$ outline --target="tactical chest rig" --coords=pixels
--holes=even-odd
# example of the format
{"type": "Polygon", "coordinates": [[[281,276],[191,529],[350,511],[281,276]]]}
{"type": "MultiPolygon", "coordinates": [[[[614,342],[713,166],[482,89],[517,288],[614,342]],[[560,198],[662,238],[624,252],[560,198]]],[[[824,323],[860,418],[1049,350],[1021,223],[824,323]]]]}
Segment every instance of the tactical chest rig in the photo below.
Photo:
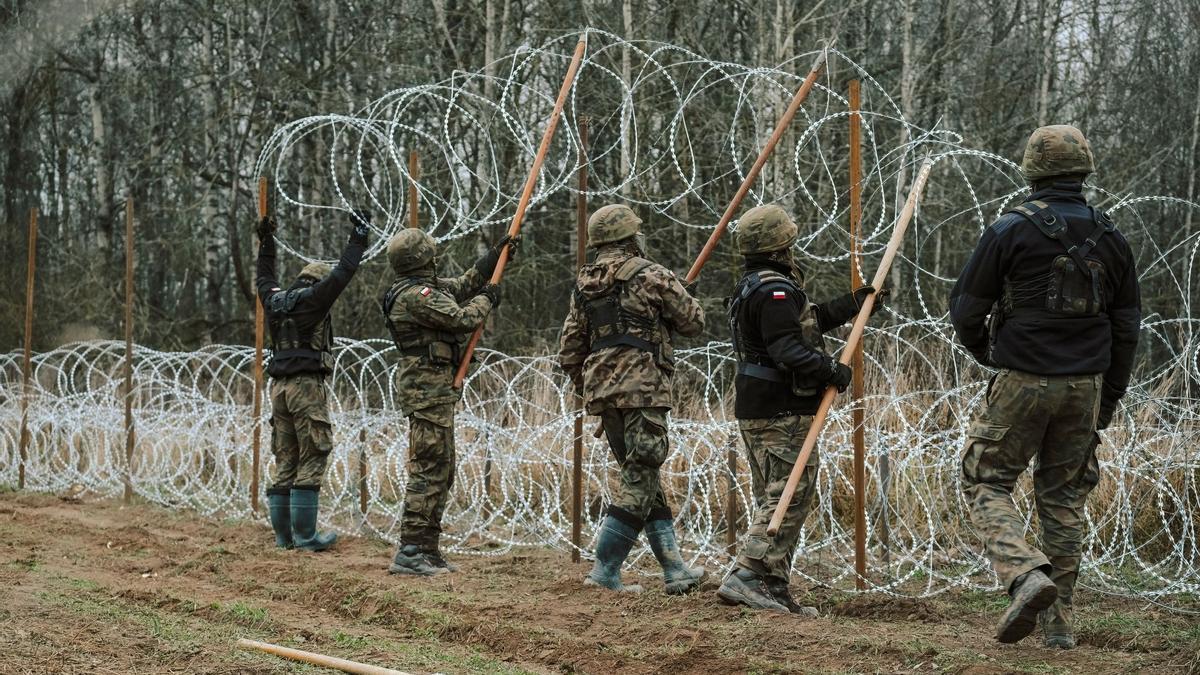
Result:
{"type": "Polygon", "coordinates": [[[461,358],[460,349],[461,338],[458,334],[415,325],[408,330],[403,330],[391,319],[391,313],[397,299],[403,292],[416,286],[427,286],[426,280],[415,278],[407,278],[400,281],[383,293],[380,299],[380,307],[387,327],[396,348],[402,355],[427,359],[434,364],[457,364],[461,358]]]}
{"type": "Polygon", "coordinates": [[[272,360],[283,358],[308,360],[319,370],[328,373],[333,371],[332,347],[333,341],[332,323],[328,314],[318,323],[307,331],[301,331],[293,315],[296,306],[300,301],[310,298],[315,291],[310,287],[276,292],[267,299],[268,323],[272,341],[272,360]]]}
{"type": "Polygon", "coordinates": [[[630,347],[650,353],[660,362],[669,355],[664,354],[658,319],[640,314],[628,309],[623,301],[627,283],[653,264],[650,260],[638,257],[631,257],[622,264],[615,274],[615,283],[603,294],[589,298],[584,297],[577,285],[575,292],[575,301],[586,317],[590,354],[605,349],[622,346],[630,347]]]}
{"type": "MultiPolygon", "coordinates": [[[[737,373],[753,378],[778,383],[790,383],[793,393],[800,397],[814,396],[823,390],[821,384],[777,368],[766,350],[766,344],[756,345],[747,342],[741,327],[745,302],[766,285],[779,285],[803,294],[803,285],[782,273],[771,270],[760,270],[746,275],[739,281],[734,294],[728,301],[728,313],[733,345],[737,360],[737,373]]],[[[801,338],[805,345],[816,351],[825,352],[824,334],[819,329],[815,305],[806,299],[799,318],[801,338]]],[[[768,303],[762,311],[773,311],[768,303]]]]}
{"type": "Polygon", "coordinates": [[[1082,245],[1076,245],[1069,240],[1065,223],[1046,202],[1038,200],[1020,205],[1008,212],[1020,215],[1038,227],[1042,234],[1061,243],[1066,250],[1066,255],[1060,255],[1052,263],[1045,288],[1044,300],[1039,293],[1021,293],[1006,278],[1002,309],[1005,315],[1010,315],[1023,309],[1043,309],[1055,314],[1078,316],[1097,316],[1103,311],[1105,303],[1103,281],[1105,266],[1101,261],[1086,259],[1104,234],[1116,228],[1106,214],[1089,207],[1095,227],[1082,245]]]}

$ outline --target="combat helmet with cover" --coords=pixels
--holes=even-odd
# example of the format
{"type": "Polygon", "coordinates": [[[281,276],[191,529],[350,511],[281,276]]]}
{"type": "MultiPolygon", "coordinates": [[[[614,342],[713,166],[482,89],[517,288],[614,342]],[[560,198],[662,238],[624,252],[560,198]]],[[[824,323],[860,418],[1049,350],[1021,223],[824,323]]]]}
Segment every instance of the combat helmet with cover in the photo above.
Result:
{"type": "Polygon", "coordinates": [[[744,255],[749,255],[772,252],[787,248],[794,244],[798,236],[798,228],[783,208],[774,204],[768,204],[755,207],[747,211],[739,221],[737,233],[737,243],[739,251],[744,255]]]}
{"type": "Polygon", "coordinates": [[[320,281],[331,273],[332,269],[328,264],[317,261],[308,263],[303,267],[298,276],[302,278],[307,278],[316,281],[320,281]]]}
{"type": "Polygon", "coordinates": [[[1031,182],[1055,176],[1074,174],[1089,174],[1095,171],[1094,159],[1089,143],[1078,128],[1068,125],[1052,125],[1038,128],[1032,134],[1027,142],[1021,164],[1021,169],[1025,179],[1031,182]]]}
{"type": "Polygon", "coordinates": [[[627,239],[636,235],[640,232],[642,221],[629,206],[622,204],[609,204],[598,209],[590,217],[587,225],[588,245],[593,248],[627,239]]]}
{"type": "Polygon", "coordinates": [[[387,255],[390,265],[396,273],[403,273],[425,267],[433,261],[437,253],[437,243],[428,233],[416,228],[406,228],[392,237],[387,244],[387,255]]]}

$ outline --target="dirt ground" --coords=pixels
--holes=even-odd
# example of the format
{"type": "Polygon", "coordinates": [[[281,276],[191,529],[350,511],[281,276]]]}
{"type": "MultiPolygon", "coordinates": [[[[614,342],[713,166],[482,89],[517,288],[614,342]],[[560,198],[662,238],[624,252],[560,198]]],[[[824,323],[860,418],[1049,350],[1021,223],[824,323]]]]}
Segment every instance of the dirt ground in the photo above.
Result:
{"type": "Polygon", "coordinates": [[[462,571],[435,579],[390,577],[385,571],[391,548],[381,541],[347,537],[331,552],[319,554],[277,551],[267,528],[249,522],[212,520],[162,508],[7,492],[0,495],[0,673],[168,673],[327,672],[235,648],[237,638],[248,637],[417,673],[508,672],[654,673],[813,672],[1101,673],[1112,672],[1200,672],[1200,630],[1195,617],[1082,591],[1079,603],[1081,648],[1067,653],[1042,649],[1034,638],[1015,646],[1000,646],[990,638],[992,624],[1004,602],[994,594],[963,592],[918,601],[795,588],[795,592],[821,609],[821,618],[808,620],[721,606],[711,589],[686,598],[667,597],[653,578],[641,597],[622,596],[583,587],[580,582],[588,567],[552,550],[497,556],[454,556],[462,571]]]}

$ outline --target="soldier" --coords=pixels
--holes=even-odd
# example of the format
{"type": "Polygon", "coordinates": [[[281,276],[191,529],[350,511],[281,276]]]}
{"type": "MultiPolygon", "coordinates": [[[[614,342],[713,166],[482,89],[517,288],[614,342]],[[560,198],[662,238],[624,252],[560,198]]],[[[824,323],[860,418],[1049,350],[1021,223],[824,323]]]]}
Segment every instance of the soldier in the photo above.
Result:
{"type": "Polygon", "coordinates": [[[332,431],[324,380],[333,371],[333,331],[329,310],[355,274],[365,250],[370,216],[362,211],[350,215],[352,231],[336,268],[317,262],[306,264],[288,290],[281,289],[275,275],[276,246],[273,234],[277,226],[271,217],[262,217],[257,231],[260,241],[256,277],[257,292],[263,306],[273,346],[267,371],[272,380],[272,448],[276,461],[272,485],[266,492],[270,517],[278,548],[324,551],[338,539],[335,533],[317,533],[318,497],[332,443],[332,431]]]}
{"type": "Polygon", "coordinates": [[[506,235],[462,276],[445,279],[437,276],[437,246],[432,236],[412,227],[392,236],[386,251],[396,279],[380,298],[382,314],[399,356],[396,394],[399,406],[409,420],[408,476],[401,527],[401,540],[389,569],[390,573],[429,576],[458,570],[441,556],[439,545],[442,518],[455,477],[456,464],[454,430],[455,406],[463,394],[452,385],[467,338],[500,303],[499,287],[488,282],[505,245],[514,253],[517,242],[506,235]]]}
{"type": "Polygon", "coordinates": [[[682,559],[676,542],[672,515],[660,483],[659,471],[668,454],[667,414],[671,406],[671,386],[674,367],[672,333],[695,337],[704,329],[703,310],[672,272],[646,258],[640,227],[642,221],[627,205],[613,204],[598,209],[588,221],[589,246],[598,250],[594,262],[581,268],[561,335],[559,363],[583,396],[588,414],[599,415],[611,449],[620,466],[621,486],[609,508],[596,543],[595,564],[584,583],[619,591],[640,592],[640,586],[621,584],[620,569],[643,528],[653,552],[662,567],[666,591],[676,595],[697,587],[706,574],[704,568],[688,568],[682,559]]]}
{"type": "MultiPolygon", "coordinates": [[[[825,303],[813,304],[806,295],[803,276],[791,252],[799,230],[787,213],[778,205],[763,205],[748,210],[738,222],[737,245],[744,258],[744,271],[728,307],[733,346],[738,360],[735,382],[735,414],[746,449],[756,506],[753,518],[734,570],[728,575],[716,593],[723,602],[772,611],[816,616],[816,608],[800,606],[789,594],[789,576],[798,538],[814,497],[819,461],[815,448],[809,457],[797,490],[776,536],[771,538],[766,531],[820,403],[824,390],[831,385],[843,392],[851,381],[851,369],[833,358],[826,349],[823,334],[856,316],[864,300],[875,289],[868,285],[825,303]]],[[[874,309],[878,312],[886,292],[881,292],[874,309]]]]}
{"type": "Polygon", "coordinates": [[[1001,369],[989,382],[984,405],[970,425],[962,466],[963,488],[970,502],[972,519],[985,540],[987,553],[1012,602],[998,623],[996,638],[1003,643],[1016,642],[1033,631],[1039,614],[1047,647],[1073,649],[1072,596],[1080,561],[1085,499],[1098,482],[1097,431],[1108,426],[1129,382],[1140,323],[1140,293],[1131,249],[1106,214],[1087,205],[1081,181],[1094,170],[1093,156],[1084,135],[1075,127],[1060,125],[1037,128],[1028,141],[1020,168],[1033,191],[1029,201],[1004,214],[986,230],[951,293],[950,316],[961,343],[982,365],[1001,369]],[[1024,519],[1016,511],[1010,492],[1034,456],[1034,490],[1041,528],[1042,551],[1029,545],[1024,538],[1024,519]]]}

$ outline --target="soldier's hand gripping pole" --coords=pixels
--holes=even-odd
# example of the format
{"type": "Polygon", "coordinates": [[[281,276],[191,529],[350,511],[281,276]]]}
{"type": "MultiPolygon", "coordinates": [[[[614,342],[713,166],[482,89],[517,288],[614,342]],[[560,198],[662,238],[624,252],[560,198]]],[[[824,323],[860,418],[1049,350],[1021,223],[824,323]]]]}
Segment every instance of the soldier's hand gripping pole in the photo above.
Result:
{"type": "MultiPolygon", "coordinates": [[[[876,291],[865,298],[852,326],[839,360],[848,366],[865,330],[866,323],[874,306],[878,291],[882,289],[921,196],[933,163],[926,157],[919,170],[872,283],[876,291]]],[[[815,445],[837,392],[835,387],[829,386],[824,392],[821,402],[767,529],[768,536],[775,536],[791,503],[808,459],[815,445]]]]}
{"type": "Polygon", "coordinates": [[[690,284],[695,281],[703,267],[711,256],[740,205],[801,106],[808,96],[817,79],[826,67],[828,45],[818,55],[805,79],[797,90],[790,104],[779,120],[771,136],[766,143],[689,271],[685,283],[690,284]]]}
{"type": "MultiPolygon", "coordinates": [[[[519,235],[522,223],[542,166],[557,127],[558,121],[580,65],[586,49],[586,33],[580,37],[561,87],[551,116],[546,127],[508,232],[510,238],[515,238],[519,235]]],[[[453,383],[456,389],[461,389],[475,349],[482,335],[483,325],[481,324],[472,335],[467,345],[453,383]]],[[[509,247],[505,246],[501,251],[500,256],[490,280],[491,284],[499,284],[509,257],[509,247]]]]}

